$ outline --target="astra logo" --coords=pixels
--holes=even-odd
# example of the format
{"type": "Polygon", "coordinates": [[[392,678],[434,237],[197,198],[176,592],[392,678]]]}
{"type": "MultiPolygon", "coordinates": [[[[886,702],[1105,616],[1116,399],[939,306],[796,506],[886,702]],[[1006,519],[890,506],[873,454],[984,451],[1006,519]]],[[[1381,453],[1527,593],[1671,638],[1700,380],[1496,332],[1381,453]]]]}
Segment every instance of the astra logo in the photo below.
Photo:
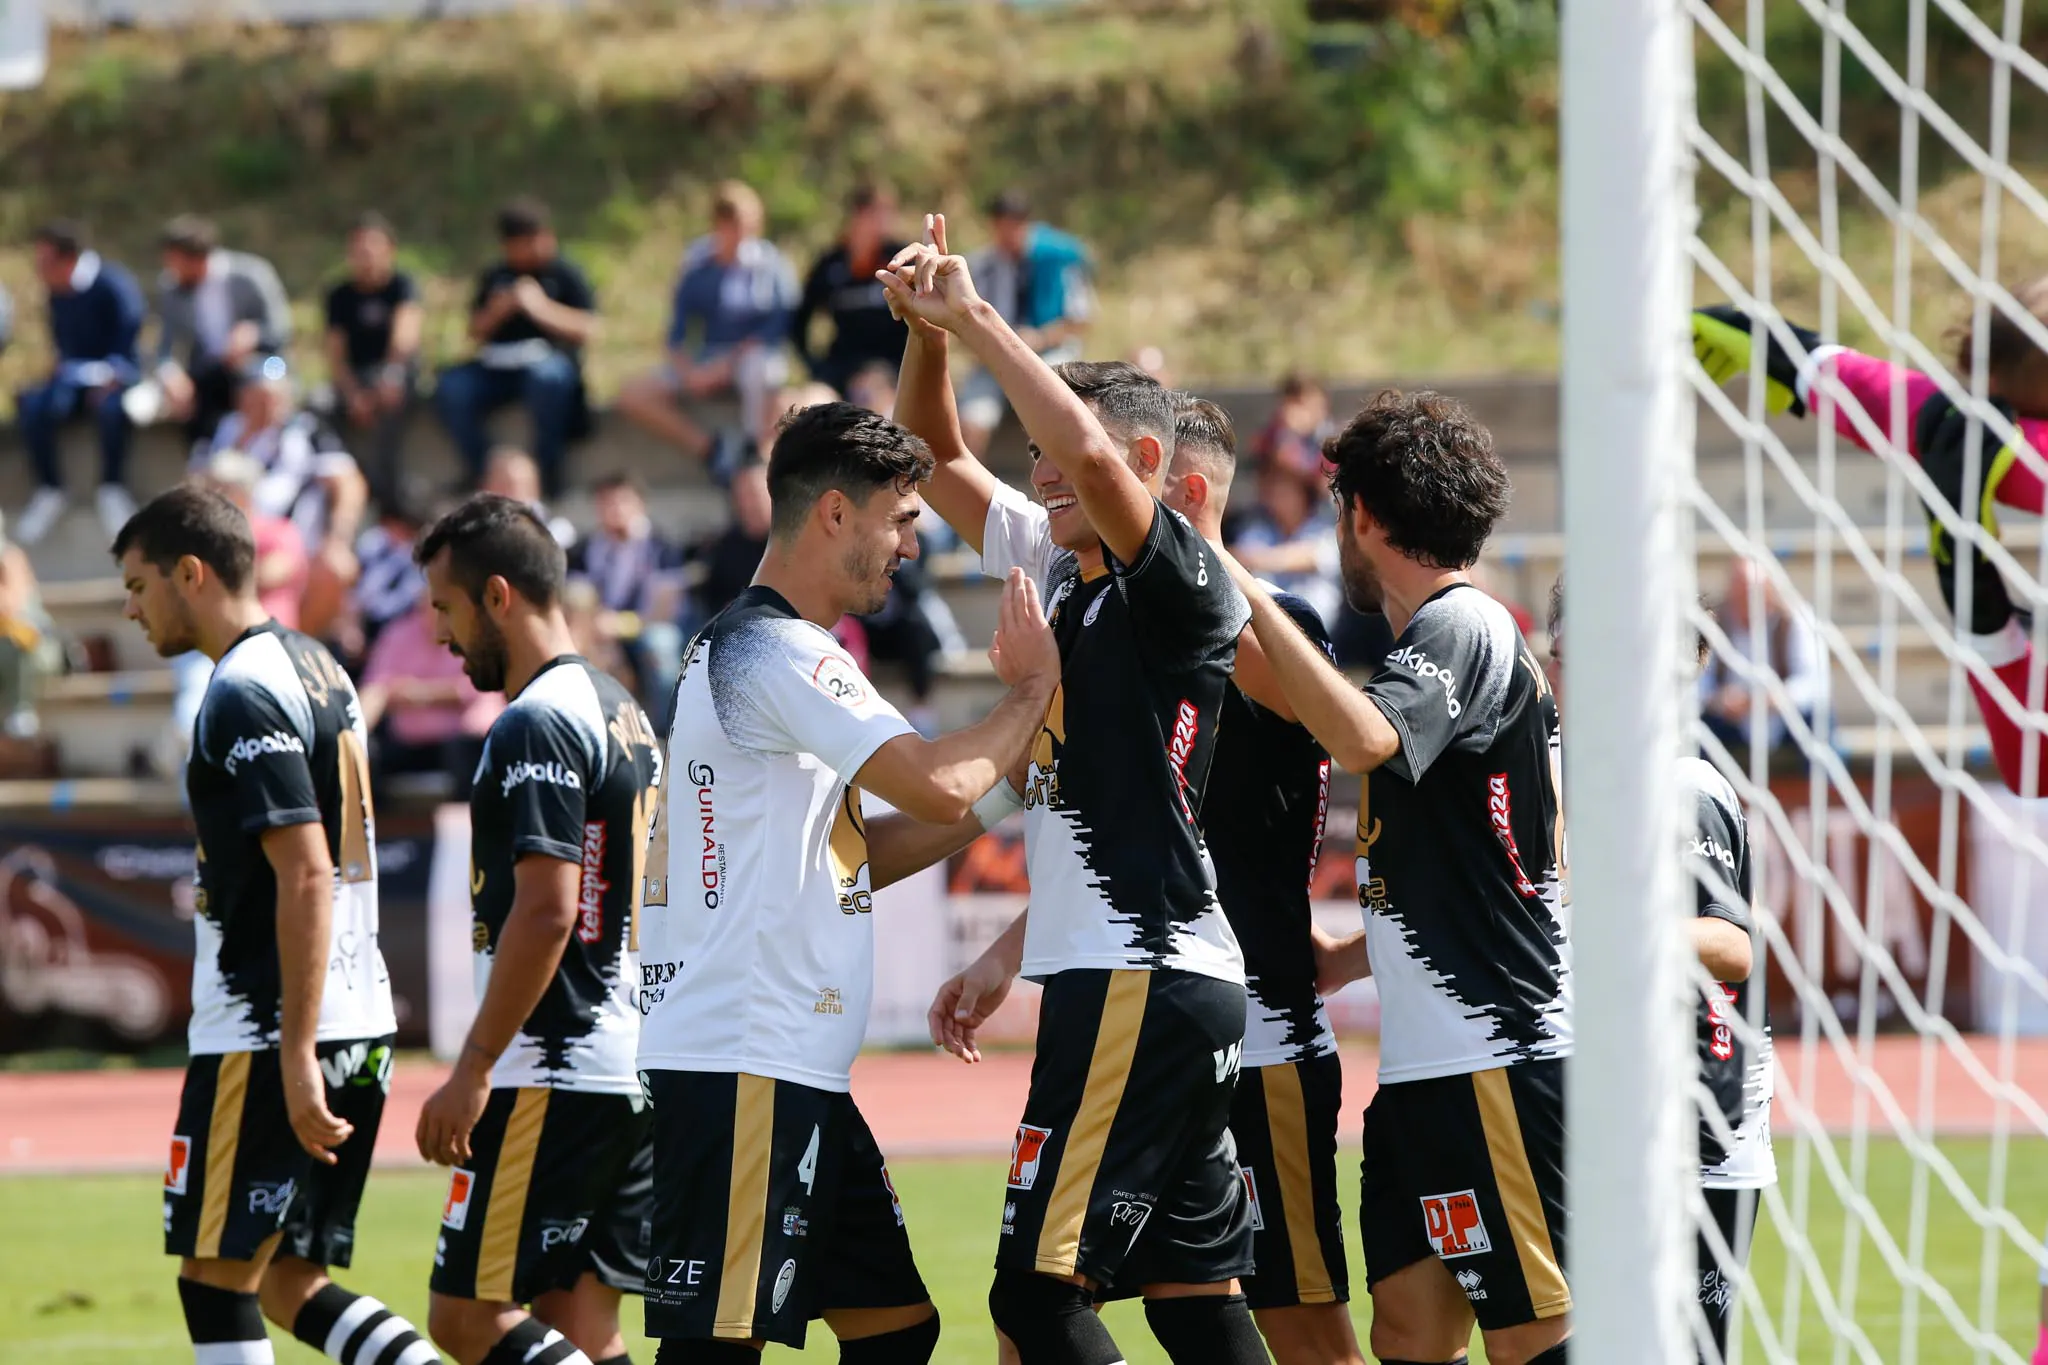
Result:
{"type": "Polygon", "coordinates": [[[260,736],[246,736],[237,740],[226,755],[224,767],[228,773],[234,774],[240,764],[263,756],[289,753],[303,755],[305,751],[304,743],[296,736],[283,731],[260,736]]]}
{"type": "Polygon", "coordinates": [[[1411,645],[1387,656],[1387,662],[1407,668],[1421,678],[1439,680],[1445,691],[1449,715],[1455,720],[1462,715],[1462,705],[1455,696],[1456,678],[1451,672],[1430,661],[1422,651],[1411,645]]]}
{"type": "Polygon", "coordinates": [[[554,761],[541,762],[521,761],[509,765],[502,780],[501,795],[508,795],[512,788],[527,782],[540,782],[581,790],[580,775],[562,763],[554,761]]]}

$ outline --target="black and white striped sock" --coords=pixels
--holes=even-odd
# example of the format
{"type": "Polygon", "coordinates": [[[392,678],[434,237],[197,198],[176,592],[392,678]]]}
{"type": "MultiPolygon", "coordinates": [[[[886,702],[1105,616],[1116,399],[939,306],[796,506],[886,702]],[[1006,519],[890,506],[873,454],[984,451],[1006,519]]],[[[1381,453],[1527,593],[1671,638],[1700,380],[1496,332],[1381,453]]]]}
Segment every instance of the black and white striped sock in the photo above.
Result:
{"type": "Polygon", "coordinates": [[[439,1365],[440,1355],[407,1320],[391,1311],[375,1297],[356,1294],[331,1281],[316,1292],[300,1310],[291,1328],[296,1338],[342,1365],[439,1365]]]}
{"type": "Polygon", "coordinates": [[[486,1355],[480,1365],[593,1365],[588,1357],[557,1331],[530,1316],[515,1325],[486,1355]]]}

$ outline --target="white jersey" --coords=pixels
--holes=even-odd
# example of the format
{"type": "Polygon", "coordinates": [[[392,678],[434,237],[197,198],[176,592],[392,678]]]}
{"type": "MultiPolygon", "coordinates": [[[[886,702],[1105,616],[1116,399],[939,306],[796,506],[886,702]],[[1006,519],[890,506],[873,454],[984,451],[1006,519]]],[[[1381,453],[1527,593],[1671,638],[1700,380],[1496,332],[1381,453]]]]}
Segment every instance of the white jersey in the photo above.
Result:
{"type": "Polygon", "coordinates": [[[267,1049],[278,1045],[281,984],[277,944],[277,882],[261,840],[269,830],[320,823],[334,867],[329,949],[316,1036],[322,1042],[378,1038],[396,1031],[391,990],[378,939],[377,871],[364,724],[356,693],[342,669],[320,643],[270,622],[244,633],[218,661],[201,703],[187,770],[188,793],[198,836],[193,1003],[187,1046],[194,1056],[267,1049]]]}
{"type": "Polygon", "coordinates": [[[695,639],[679,680],[665,784],[651,842],[642,939],[641,1070],[739,1072],[845,1093],[872,1004],[874,944],[865,828],[855,774],[884,743],[913,731],[825,629],[803,619],[776,591],[756,585],[739,594],[695,639]]]}
{"type": "Polygon", "coordinates": [[[1105,572],[1082,571],[1074,554],[1053,544],[1043,508],[1001,484],[991,500],[984,529],[983,572],[999,578],[1019,566],[1039,584],[1061,656],[1062,676],[1030,755],[1025,796],[1026,855],[1032,895],[1021,971],[1039,981],[1065,970],[1180,970],[1238,983],[1246,981],[1244,953],[1217,895],[1215,872],[1197,817],[1203,803],[1239,634],[1249,621],[1249,605],[1185,517],[1157,502],[1143,549],[1127,567],[1105,553],[1105,572]]]}

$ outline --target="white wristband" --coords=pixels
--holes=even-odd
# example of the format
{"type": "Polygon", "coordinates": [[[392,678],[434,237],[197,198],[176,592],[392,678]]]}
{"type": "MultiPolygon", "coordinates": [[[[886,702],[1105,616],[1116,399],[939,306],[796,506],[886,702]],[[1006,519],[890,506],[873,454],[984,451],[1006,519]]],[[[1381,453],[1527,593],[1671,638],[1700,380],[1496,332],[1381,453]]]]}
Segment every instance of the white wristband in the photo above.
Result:
{"type": "Polygon", "coordinates": [[[1013,813],[1024,809],[1024,801],[1005,776],[972,805],[972,810],[985,831],[992,830],[1003,820],[1013,813]]]}

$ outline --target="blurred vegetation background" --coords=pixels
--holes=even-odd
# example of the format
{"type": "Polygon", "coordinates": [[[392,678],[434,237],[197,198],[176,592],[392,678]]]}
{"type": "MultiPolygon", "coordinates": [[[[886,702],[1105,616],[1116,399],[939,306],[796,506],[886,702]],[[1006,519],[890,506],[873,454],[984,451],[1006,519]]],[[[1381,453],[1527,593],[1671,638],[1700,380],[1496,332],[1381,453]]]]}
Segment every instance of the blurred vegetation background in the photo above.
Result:
{"type": "MultiPolygon", "coordinates": [[[[1557,10],[1552,0],[1161,0],[1051,5],[871,3],[735,9],[687,0],[597,0],[588,8],[495,18],[297,28],[226,26],[56,35],[50,78],[38,91],[0,96],[0,276],[26,304],[22,340],[0,362],[0,397],[46,364],[25,242],[35,222],[57,214],[84,217],[106,249],[153,279],[157,225],[179,210],[215,215],[229,243],[271,256],[300,303],[306,360],[347,221],[366,206],[390,216],[431,303],[430,350],[458,355],[472,272],[493,254],[489,215],[504,196],[530,190],[552,201],[567,248],[596,278],[609,322],[592,367],[604,394],[658,345],[681,246],[701,229],[713,181],[738,175],[762,191],[775,237],[801,268],[836,229],[839,196],[860,176],[884,176],[901,192],[907,229],[926,205],[953,215],[957,245],[980,243],[980,202],[1001,186],[1026,187],[1048,219],[1081,233],[1098,252],[1104,310],[1094,349],[1106,355],[1157,343],[1182,379],[1257,379],[1294,365],[1343,376],[1545,370],[1557,360],[1557,10]]],[[[1770,113],[1755,147],[1744,76],[1702,28],[1698,41],[1701,126],[1745,165],[1760,147],[1785,202],[1819,235],[1827,225],[1853,271],[1889,307],[1895,262],[1893,230],[1845,175],[1831,227],[1822,222],[1819,157],[1786,117],[1770,113]]],[[[1887,187],[1916,174],[1922,214],[1975,264],[1984,182],[1924,124],[1911,168],[1902,155],[1902,105],[1852,49],[1840,58],[1838,130],[1887,187]]],[[[1793,96],[1820,118],[1825,96],[1825,0],[1756,3],[1719,0],[1712,11],[1738,44],[1756,43],[1793,96]]],[[[1751,249],[1751,205],[1704,168],[1697,185],[1705,237],[1746,280],[1766,272],[1787,312],[1812,314],[1819,276],[1780,232],[1760,259],[1751,249]]],[[[1962,27],[1930,3],[1924,86],[1965,131],[1988,137],[1993,63],[1962,27]]],[[[1905,72],[1911,0],[1853,0],[1845,10],[1884,61],[1905,72]]],[[[1917,321],[1932,335],[1961,319],[1967,302],[1918,248],[1906,254],[1917,321]]],[[[2015,166],[2048,168],[2048,94],[2014,81],[2010,139],[2015,166]]],[[[2048,228],[2006,205],[2000,252],[2006,278],[2048,269],[2048,228]]],[[[1947,0],[1998,29],[2000,0],[1947,0]]],[[[2037,7],[2025,45],[2048,56],[2048,27],[2037,7]]]]}

